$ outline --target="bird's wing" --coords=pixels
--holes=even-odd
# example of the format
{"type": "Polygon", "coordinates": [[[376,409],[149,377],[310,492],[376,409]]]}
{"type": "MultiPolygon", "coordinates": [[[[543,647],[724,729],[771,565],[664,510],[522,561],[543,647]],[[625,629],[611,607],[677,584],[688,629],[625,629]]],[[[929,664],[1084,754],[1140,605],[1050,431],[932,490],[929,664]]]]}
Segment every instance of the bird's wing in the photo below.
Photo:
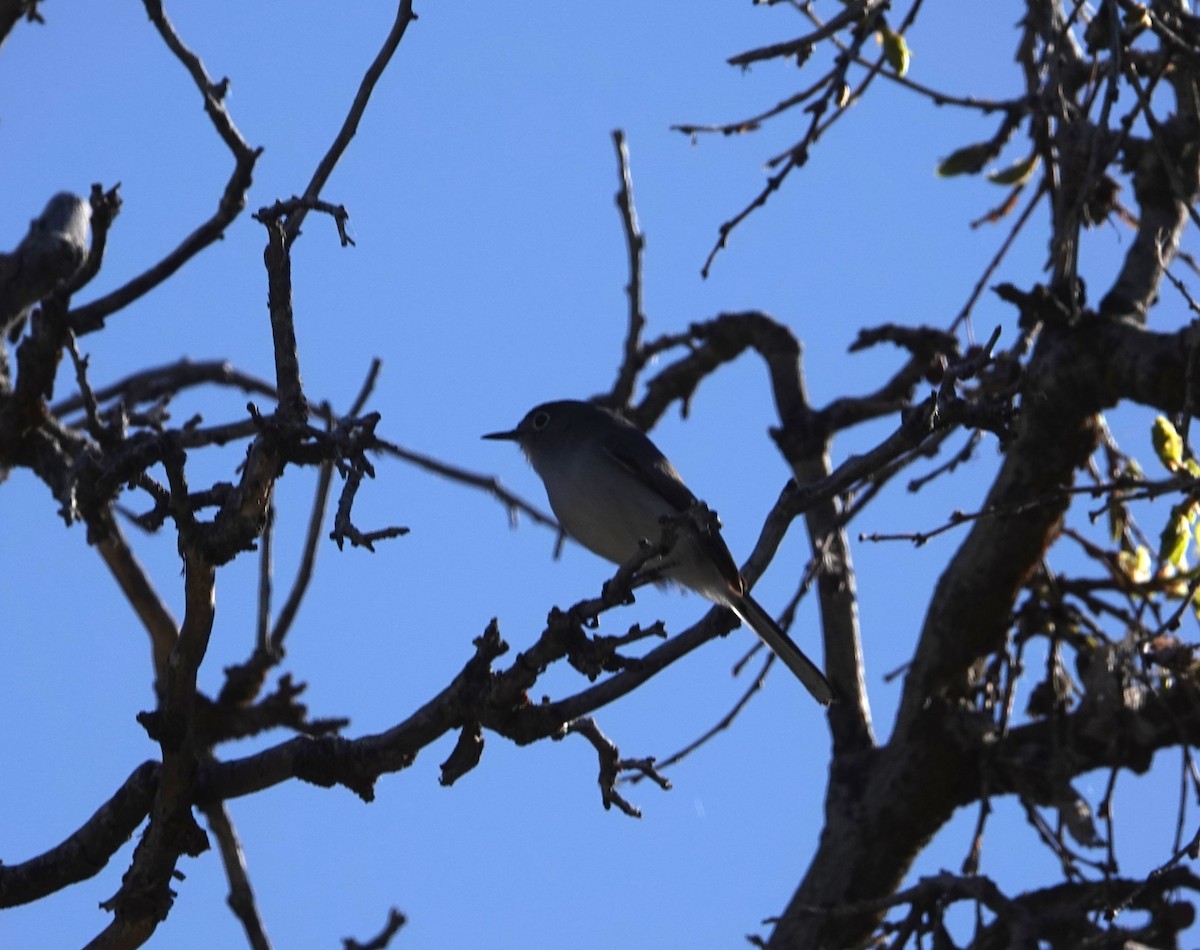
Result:
{"type": "MultiPolygon", "coordinates": [[[[686,485],[672,464],[641,431],[630,425],[611,434],[605,441],[605,449],[629,474],[661,497],[678,513],[684,512],[699,501],[686,485]]],[[[745,585],[736,563],[718,530],[714,527],[699,534],[699,539],[733,593],[739,595],[745,592],[745,585]]]]}
{"type": "Polygon", "coordinates": [[[683,512],[696,503],[697,499],[688,488],[670,462],[644,434],[631,426],[613,432],[605,441],[605,449],[629,474],[662,498],[677,512],[683,512]]]}

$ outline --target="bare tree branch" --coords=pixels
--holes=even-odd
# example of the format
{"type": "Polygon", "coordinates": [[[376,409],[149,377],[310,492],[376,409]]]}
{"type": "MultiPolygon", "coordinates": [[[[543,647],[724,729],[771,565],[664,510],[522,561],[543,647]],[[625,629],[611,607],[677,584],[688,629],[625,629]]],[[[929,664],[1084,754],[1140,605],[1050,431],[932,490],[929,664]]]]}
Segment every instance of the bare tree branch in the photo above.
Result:
{"type": "MultiPolygon", "coordinates": [[[[305,202],[312,202],[318,199],[328,179],[354,136],[375,87],[397,49],[410,23],[417,19],[410,0],[399,0],[395,21],[379,52],[367,70],[341,128],[327,152],[321,160],[302,197],[305,202]]],[[[301,207],[289,217],[286,229],[286,243],[289,247],[299,235],[306,213],[306,207],[301,207]]]]}
{"type": "Polygon", "coordinates": [[[244,207],[255,164],[261,150],[250,147],[237,130],[225,106],[226,81],[213,83],[200,58],[185,45],[166,16],[160,0],[143,0],[147,13],[166,45],[185,67],[204,99],[204,107],[216,131],[234,156],[234,166],[216,211],[161,260],[116,290],[99,299],[72,311],[68,319],[72,330],[79,336],[102,329],[105,318],[148,292],[168,278],[193,257],[220,237],[244,207]]]}

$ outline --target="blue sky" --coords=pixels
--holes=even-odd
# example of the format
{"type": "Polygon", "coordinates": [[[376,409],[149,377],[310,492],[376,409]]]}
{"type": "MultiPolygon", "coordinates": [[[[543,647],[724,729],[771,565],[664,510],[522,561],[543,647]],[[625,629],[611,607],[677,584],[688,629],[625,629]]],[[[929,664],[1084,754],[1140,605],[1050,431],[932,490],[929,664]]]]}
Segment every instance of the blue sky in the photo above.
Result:
{"type": "MultiPolygon", "coordinates": [[[[628,134],[638,213],[647,238],[644,289],[651,336],[730,310],[765,309],[801,337],[813,401],[871,390],[899,360],[893,352],[845,353],[860,326],[891,322],[948,326],[1006,232],[968,227],[1002,192],[977,179],[937,180],[938,158],[993,133],[992,120],[938,108],[883,82],[831,130],[786,188],[736,232],[706,281],[698,274],[719,227],[762,187],[763,161],[798,138],[802,115],[739,139],[681,137],[670,124],[738,119],[775,103],[807,80],[789,65],[729,68],[728,55],[806,31],[794,10],[700,0],[691,4],[472,3],[424,4],[323,197],[349,208],[356,247],[342,250],[329,220],[310,215],[293,257],[294,300],[302,370],[309,394],[345,410],[377,355],[384,365],[374,400],[386,439],[500,479],[541,506],[541,486],[512,446],[479,441],[545,399],[590,396],[612,385],[625,326],[625,247],[615,207],[614,127],[628,134]]],[[[734,727],[670,773],[675,789],[627,788],[642,821],[601,809],[594,751],[579,737],[520,749],[490,735],[481,765],[447,790],[436,781],[452,737],[427,750],[410,770],[381,779],[375,803],[294,783],[230,804],[269,931],[278,947],[330,947],[375,933],[393,904],[411,917],[401,946],[732,946],[782,908],[806,866],[820,828],[828,741],[823,716],[796,684],[778,671],[734,727]]],[[[610,569],[577,546],[552,561],[553,534],[524,522],[514,532],[493,500],[385,459],[357,499],[359,526],[408,525],[412,533],[371,553],[322,545],[315,582],[289,641],[285,669],[306,682],[313,715],[351,717],[350,736],[385,729],[434,695],[471,655],[471,642],[494,615],[514,650],[536,639],[548,609],[596,593],[610,569]]],[[[45,4],[45,26],[19,25],[0,52],[0,243],[10,249],[52,193],[120,182],[124,204],[90,300],[146,268],[211,213],[232,163],[204,117],[198,93],[135,4],[45,4]]],[[[78,527],[64,528],[46,487],[18,471],[0,489],[0,594],[8,628],[0,643],[2,861],[15,864],[61,841],[155,749],[133,717],[153,704],[147,642],[78,527]]],[[[167,11],[214,78],[230,77],[229,110],[249,143],[264,146],[248,209],[303,191],[394,14],[384,3],[284,5],[184,4],[167,11]]],[[[272,373],[261,229],[247,214],[185,270],[82,342],[96,383],[182,357],[223,358],[268,379],[272,373]]],[[[773,421],[763,369],[747,357],[702,385],[686,423],[673,412],[653,434],[697,492],[721,512],[733,553],[744,558],[788,473],[766,434],[773,421]]],[[[596,719],[627,756],[668,755],[721,717],[746,687],[728,673],[753,640],[741,630],[693,655],[596,719]]],[[[882,678],[910,656],[933,577],[957,544],[953,532],[925,546],[854,544],[870,689],[878,732],[886,736],[899,685],[882,678]]],[[[1014,92],[1015,5],[928,5],[910,36],[913,77],[932,86],[987,97],[1014,92]]],[[[0,914],[0,944],[37,950],[84,944],[108,919],[96,906],[118,889],[129,846],[99,876],[40,903],[0,914]]],[[[180,865],[179,898],[155,945],[184,948],[240,945],[219,859],[213,852],[180,865]]],[[[894,490],[854,530],[926,530],[979,503],[998,456],[989,438],[970,473],[916,497],[894,490]]],[[[201,684],[216,689],[224,666],[245,658],[252,643],[257,560],[245,557],[220,573],[217,623],[201,684]]],[[[1123,871],[1137,875],[1167,858],[1174,823],[1175,765],[1165,767],[1156,809],[1120,790],[1123,871]]],[[[1055,865],[1009,802],[1001,804],[982,868],[1008,887],[1052,881],[1055,865]]],[[[293,468],[278,486],[276,588],[281,599],[293,575],[314,478],[293,468]]],[[[679,631],[708,609],[698,598],[651,591],[605,621],[608,631],[660,617],[679,631]]],[[[171,538],[135,536],[138,551],[176,615],[182,614],[178,559],[171,538]]],[[[768,608],[782,608],[807,554],[797,534],[755,592],[768,608]]],[[[1041,277],[1045,232],[1038,220],[995,278],[1027,286],[1041,277]]],[[[959,814],[917,870],[957,869],[967,850],[974,813],[959,814]]],[[[1086,236],[1083,273],[1097,289],[1128,238],[1111,227],[1086,236]]],[[[202,410],[210,423],[241,415],[242,395],[181,399],[174,418],[202,410]]],[[[231,478],[242,448],[193,459],[192,483],[231,478]]],[[[980,338],[999,323],[1011,341],[1015,314],[986,294],[975,313],[980,338]]],[[[896,419],[839,438],[835,462],[885,436],[896,419]]],[[[560,697],[582,686],[575,674],[553,670],[540,687],[560,697]]],[[[813,606],[805,603],[796,633],[817,654],[813,606]]],[[[1144,441],[1151,413],[1131,413],[1122,432],[1144,441]]],[[[1187,318],[1175,301],[1154,315],[1160,326],[1187,318]]],[[[1095,804],[1104,778],[1078,784],[1095,804]]]]}

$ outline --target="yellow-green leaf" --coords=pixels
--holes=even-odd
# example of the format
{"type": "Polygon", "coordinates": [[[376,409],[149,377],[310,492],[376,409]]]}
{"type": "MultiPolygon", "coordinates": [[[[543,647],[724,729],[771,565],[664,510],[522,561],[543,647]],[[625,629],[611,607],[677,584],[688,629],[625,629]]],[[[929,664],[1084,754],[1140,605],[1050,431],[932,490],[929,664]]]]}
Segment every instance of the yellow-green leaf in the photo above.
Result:
{"type": "Polygon", "coordinates": [[[937,168],[937,174],[941,177],[949,177],[965,174],[978,174],[992,156],[993,150],[991,143],[977,143],[956,150],[940,162],[937,168]]]}
{"type": "Polygon", "coordinates": [[[1128,5],[1130,6],[1123,10],[1125,26],[1137,34],[1152,26],[1152,21],[1146,6],[1138,3],[1128,5]]]}
{"type": "Polygon", "coordinates": [[[992,172],[987,175],[988,180],[998,185],[1011,186],[1023,184],[1029,180],[1040,163],[1039,155],[1033,154],[1017,162],[1002,170],[992,172]]]}
{"type": "Polygon", "coordinates": [[[1169,564],[1178,570],[1186,570],[1186,551],[1192,535],[1190,524],[1186,514],[1174,509],[1160,536],[1159,557],[1164,564],[1169,564]]]}
{"type": "Polygon", "coordinates": [[[1190,575],[1185,558],[1183,562],[1183,567],[1178,570],[1170,565],[1164,565],[1160,572],[1160,580],[1165,582],[1160,589],[1169,599],[1178,600],[1188,596],[1190,585],[1190,575]]]}
{"type": "Polygon", "coordinates": [[[1135,552],[1127,551],[1120,551],[1117,556],[1117,563],[1122,572],[1132,583],[1146,583],[1151,577],[1151,560],[1149,551],[1143,546],[1139,545],[1135,552]]]}
{"type": "Polygon", "coordinates": [[[1182,461],[1183,444],[1182,439],[1172,423],[1162,415],[1156,417],[1152,429],[1152,445],[1160,461],[1169,471],[1174,472],[1178,469],[1182,461]]]}
{"type": "Polygon", "coordinates": [[[911,52],[902,34],[896,32],[886,25],[879,32],[879,38],[883,48],[884,57],[889,66],[900,76],[905,76],[908,70],[911,58],[911,52]]]}

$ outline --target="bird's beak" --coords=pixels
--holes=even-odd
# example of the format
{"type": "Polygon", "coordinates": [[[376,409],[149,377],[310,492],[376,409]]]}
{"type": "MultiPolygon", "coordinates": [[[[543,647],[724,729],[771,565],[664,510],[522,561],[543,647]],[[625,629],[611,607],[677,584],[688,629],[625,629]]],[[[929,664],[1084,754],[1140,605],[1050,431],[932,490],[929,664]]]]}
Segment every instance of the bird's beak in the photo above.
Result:
{"type": "Polygon", "coordinates": [[[488,440],[496,440],[519,441],[519,434],[516,429],[511,431],[497,432],[483,435],[482,438],[488,440]]]}

